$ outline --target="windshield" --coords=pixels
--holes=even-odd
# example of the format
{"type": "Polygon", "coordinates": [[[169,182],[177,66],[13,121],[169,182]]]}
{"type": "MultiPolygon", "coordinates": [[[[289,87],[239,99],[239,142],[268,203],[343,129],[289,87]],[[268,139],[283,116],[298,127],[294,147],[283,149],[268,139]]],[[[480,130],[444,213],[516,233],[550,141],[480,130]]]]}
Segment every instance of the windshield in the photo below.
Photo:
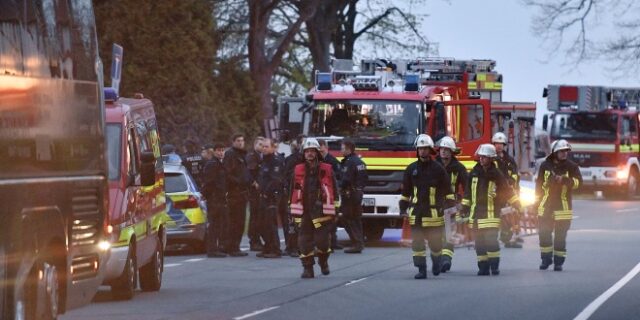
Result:
{"type": "Polygon", "coordinates": [[[313,111],[310,129],[310,134],[316,136],[333,136],[348,137],[354,140],[359,147],[373,147],[385,149],[391,149],[401,147],[411,147],[421,129],[421,103],[412,101],[353,100],[345,100],[343,101],[317,101],[313,111]]]}
{"type": "Polygon", "coordinates": [[[185,175],[180,173],[165,173],[165,192],[170,193],[183,192],[188,191],[188,185],[187,180],[185,175]]]}
{"type": "Polygon", "coordinates": [[[615,141],[616,139],[618,116],[609,114],[577,113],[572,114],[555,114],[554,121],[552,129],[551,136],[554,139],[587,140],[596,140],[615,141]]]}
{"type": "Polygon", "coordinates": [[[122,140],[121,133],[121,125],[117,124],[107,124],[106,127],[107,147],[108,167],[108,172],[109,180],[115,180],[119,179],[120,175],[121,153],[121,144],[122,140]]]}

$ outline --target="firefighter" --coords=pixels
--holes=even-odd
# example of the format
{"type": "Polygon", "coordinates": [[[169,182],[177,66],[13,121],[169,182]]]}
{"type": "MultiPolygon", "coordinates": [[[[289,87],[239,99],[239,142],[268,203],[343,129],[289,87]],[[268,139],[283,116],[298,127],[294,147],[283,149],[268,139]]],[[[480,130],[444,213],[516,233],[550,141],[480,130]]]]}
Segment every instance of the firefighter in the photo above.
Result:
{"type": "Polygon", "coordinates": [[[204,168],[204,161],[201,153],[197,145],[194,141],[190,140],[185,140],[184,145],[184,154],[182,158],[182,163],[190,174],[194,179],[199,187],[203,186],[202,185],[202,180],[201,176],[204,168]]]}
{"type": "MultiPolygon", "coordinates": [[[[265,138],[260,136],[255,138],[252,151],[247,152],[246,159],[247,168],[249,171],[251,179],[250,191],[248,195],[249,201],[249,223],[248,234],[250,247],[250,251],[263,251],[263,246],[260,234],[261,229],[259,215],[260,207],[258,176],[263,156],[264,142],[265,138]]],[[[263,238],[262,240],[267,240],[263,238]]]]}
{"type": "Polygon", "coordinates": [[[520,208],[518,197],[510,186],[506,177],[498,170],[494,161],[497,155],[495,147],[490,144],[481,144],[475,153],[479,160],[470,173],[468,185],[462,203],[463,207],[462,211],[464,216],[469,215],[469,223],[475,234],[475,247],[479,269],[478,276],[499,275],[500,251],[498,236],[501,220],[501,210],[507,203],[516,209],[520,208]]]}
{"type": "Polygon", "coordinates": [[[339,205],[337,185],[331,166],[321,161],[320,146],[315,138],[307,138],[302,146],[305,162],[295,166],[290,195],[290,210],[298,229],[298,243],[301,261],[303,268],[302,278],[313,278],[314,274],[315,254],[317,253],[322,275],[330,274],[328,259],[331,251],[330,246],[330,236],[331,228],[335,218],[336,209],[339,205]]]}
{"type": "Polygon", "coordinates": [[[284,187],[284,160],[275,154],[277,146],[275,142],[271,139],[264,139],[263,144],[263,157],[258,176],[259,194],[259,217],[260,234],[265,241],[262,252],[256,256],[267,258],[281,258],[280,243],[278,232],[278,209],[280,204],[280,200],[283,195],[284,187]]]}
{"type": "Polygon", "coordinates": [[[341,151],[344,157],[341,162],[340,186],[341,200],[341,207],[342,217],[345,223],[345,228],[353,245],[343,251],[346,253],[361,253],[364,248],[364,238],[362,222],[362,208],[363,192],[368,178],[365,164],[355,152],[355,145],[353,141],[345,139],[341,144],[341,151]]]}
{"type": "MultiPolygon", "coordinates": [[[[340,176],[341,172],[340,162],[332,155],[329,152],[328,143],[324,140],[319,140],[320,149],[322,160],[326,163],[330,164],[335,175],[337,181],[340,182],[341,180],[340,176]]],[[[344,248],[338,244],[337,237],[337,219],[334,225],[333,224],[331,235],[331,246],[332,250],[341,250],[344,248]]]]}
{"type": "MultiPolygon", "coordinates": [[[[495,160],[497,167],[517,194],[519,193],[519,175],[517,165],[515,159],[508,154],[505,149],[507,145],[507,138],[505,134],[501,132],[496,132],[492,138],[492,143],[495,147],[497,156],[495,160]]],[[[500,239],[506,248],[522,248],[520,242],[523,240],[519,237],[514,240],[512,240],[514,232],[509,222],[506,218],[501,218],[500,239]]],[[[515,219],[514,223],[519,223],[519,219],[515,219]]]]}
{"type": "Polygon", "coordinates": [[[232,146],[225,154],[223,163],[225,167],[227,175],[227,197],[229,212],[229,245],[227,248],[229,256],[240,257],[247,256],[247,253],[240,250],[240,245],[243,235],[246,218],[247,197],[251,181],[249,172],[246,163],[246,152],[244,149],[245,140],[243,134],[235,134],[232,138],[232,146]]]}
{"type": "Polygon", "coordinates": [[[226,176],[223,162],[225,145],[218,143],[213,145],[208,145],[204,147],[206,163],[204,167],[203,180],[203,192],[207,201],[207,253],[208,257],[217,258],[225,257],[228,255],[223,252],[228,240],[228,213],[226,197],[226,176]]]}
{"type": "Polygon", "coordinates": [[[561,139],[553,142],[551,146],[551,153],[540,166],[536,182],[536,195],[541,197],[538,205],[539,239],[542,263],[539,270],[546,270],[553,262],[555,271],[562,271],[562,267],[566,257],[566,238],[572,219],[572,194],[582,183],[582,177],[577,164],[567,159],[571,147],[566,140],[561,139]]]}
{"type": "MultiPolygon", "coordinates": [[[[285,190],[286,194],[291,194],[291,187],[294,175],[295,166],[301,163],[304,163],[304,157],[302,151],[300,150],[303,144],[304,135],[299,135],[291,144],[292,153],[285,158],[285,190]]],[[[286,198],[283,215],[287,218],[283,220],[283,230],[285,237],[285,254],[287,254],[291,257],[299,257],[297,242],[298,235],[296,227],[290,212],[290,207],[287,205],[289,200],[286,198]]]]}
{"type": "Polygon", "coordinates": [[[432,268],[433,275],[437,276],[441,273],[440,257],[442,253],[442,245],[444,226],[443,207],[454,205],[454,197],[451,190],[451,185],[445,168],[438,162],[431,159],[435,153],[433,140],[427,134],[422,134],[417,137],[415,144],[418,160],[410,164],[404,172],[401,198],[399,202],[400,214],[409,216],[409,220],[411,227],[413,259],[414,264],[418,269],[418,273],[413,277],[418,280],[427,278],[426,267],[427,269],[425,239],[427,240],[431,252],[432,268]]]}
{"type": "MultiPolygon", "coordinates": [[[[465,189],[467,185],[468,174],[466,169],[463,164],[458,161],[455,155],[461,151],[456,146],[455,141],[450,137],[446,136],[439,140],[437,144],[439,154],[436,160],[445,167],[448,175],[455,198],[456,204],[460,203],[464,195],[465,189]]],[[[452,264],[452,260],[454,252],[454,247],[452,243],[445,241],[443,248],[441,260],[442,272],[446,272],[450,270],[452,264]]],[[[459,215],[457,215],[455,220],[460,220],[459,215]]]]}

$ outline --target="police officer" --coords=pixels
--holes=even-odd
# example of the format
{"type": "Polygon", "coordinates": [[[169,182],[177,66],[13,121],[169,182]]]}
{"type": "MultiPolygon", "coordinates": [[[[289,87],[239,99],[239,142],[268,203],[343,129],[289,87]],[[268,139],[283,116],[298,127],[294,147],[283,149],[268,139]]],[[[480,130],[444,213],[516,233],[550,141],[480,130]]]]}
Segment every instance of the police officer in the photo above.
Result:
{"type": "MultiPolygon", "coordinates": [[[[340,177],[341,173],[341,168],[340,163],[334,156],[330,154],[327,142],[324,140],[319,140],[320,152],[322,157],[322,161],[331,165],[337,181],[340,183],[341,179],[340,177]]],[[[338,244],[337,239],[337,220],[332,228],[331,237],[331,248],[334,250],[340,250],[344,248],[338,244]]]]}
{"type": "MultiPolygon", "coordinates": [[[[464,195],[465,190],[467,186],[468,174],[466,169],[463,164],[458,161],[455,155],[459,153],[460,150],[456,147],[455,141],[450,137],[446,136],[439,140],[437,144],[439,154],[436,160],[443,165],[447,172],[455,198],[456,204],[460,203],[464,195]]],[[[452,264],[452,260],[454,252],[454,247],[452,243],[445,241],[443,248],[441,260],[442,272],[446,272],[450,270],[452,264]]],[[[455,218],[459,221],[459,216],[455,218]]]]}
{"type": "Polygon", "coordinates": [[[540,196],[538,208],[539,232],[539,239],[542,263],[539,268],[545,271],[552,263],[553,256],[554,271],[562,271],[562,267],[566,257],[566,236],[571,224],[572,216],[572,194],[582,183],[582,177],[577,164],[567,159],[571,147],[566,140],[561,139],[553,142],[551,146],[551,153],[541,165],[536,181],[536,195],[540,196]]]}
{"type": "MultiPolygon", "coordinates": [[[[294,176],[294,170],[297,165],[305,162],[303,154],[301,150],[305,136],[300,134],[291,144],[292,153],[285,158],[285,192],[290,195],[291,191],[291,187],[294,176]]],[[[283,229],[285,236],[285,245],[286,243],[285,253],[292,257],[299,257],[297,241],[298,238],[297,229],[290,213],[290,207],[285,204],[285,213],[286,219],[283,219],[283,229]]],[[[286,203],[288,204],[289,199],[286,199],[286,203]]]]}
{"type": "Polygon", "coordinates": [[[404,172],[401,197],[399,205],[401,215],[408,215],[411,227],[413,262],[418,269],[415,279],[427,279],[426,267],[427,269],[425,239],[427,240],[431,252],[432,268],[433,275],[437,276],[441,273],[440,257],[442,252],[444,227],[443,208],[451,206],[455,204],[448,175],[444,167],[438,162],[434,161],[431,157],[435,154],[433,140],[427,134],[422,134],[417,137],[415,144],[418,160],[410,164],[404,172]]]}
{"type": "Polygon", "coordinates": [[[315,262],[314,255],[318,253],[318,261],[322,274],[326,275],[330,273],[328,262],[328,258],[331,251],[330,244],[330,236],[331,228],[335,218],[336,208],[339,204],[335,178],[330,165],[320,161],[320,147],[316,139],[310,137],[304,141],[303,150],[305,162],[297,165],[294,170],[294,176],[292,181],[290,198],[290,209],[298,228],[298,242],[301,260],[303,267],[302,278],[314,278],[313,266],[315,262]]]}
{"type": "Polygon", "coordinates": [[[260,231],[262,227],[260,224],[260,210],[259,187],[258,178],[260,167],[262,162],[265,137],[258,136],[254,139],[253,150],[247,152],[246,159],[247,167],[251,177],[251,182],[250,191],[248,195],[250,208],[248,233],[250,248],[251,251],[263,251],[263,245],[261,240],[260,231]]]}
{"type": "Polygon", "coordinates": [[[344,157],[341,162],[340,186],[342,219],[344,219],[346,230],[353,245],[343,251],[346,253],[361,253],[364,248],[364,238],[362,222],[362,206],[363,192],[368,178],[365,164],[355,152],[355,145],[353,141],[346,139],[341,142],[341,151],[344,157]]]}
{"type": "MultiPolygon", "coordinates": [[[[517,165],[515,159],[508,154],[505,149],[507,145],[507,138],[505,134],[501,132],[496,132],[492,138],[492,143],[495,147],[497,156],[496,156],[495,160],[497,167],[500,171],[517,194],[519,193],[519,175],[517,165]]],[[[506,248],[522,248],[522,245],[515,240],[512,240],[513,234],[512,226],[511,226],[506,218],[501,218],[500,239],[504,244],[506,248]]],[[[516,240],[522,241],[521,237],[516,240]]],[[[514,222],[518,223],[517,218],[514,222]]]]}
{"type": "Polygon", "coordinates": [[[275,142],[271,139],[263,139],[263,157],[258,174],[259,196],[259,219],[260,233],[265,242],[262,252],[257,255],[266,258],[281,258],[280,243],[278,232],[278,210],[284,190],[284,160],[279,157],[275,153],[277,147],[275,142]]]}
{"type": "Polygon", "coordinates": [[[207,201],[207,253],[208,257],[217,258],[228,256],[223,252],[228,240],[228,213],[226,195],[226,176],[223,161],[225,145],[218,143],[212,145],[208,145],[204,147],[205,159],[205,163],[203,175],[203,193],[207,201]]]}
{"type": "Polygon", "coordinates": [[[238,257],[247,256],[247,253],[240,250],[240,245],[243,235],[246,218],[246,212],[248,191],[251,181],[249,172],[246,163],[246,152],[244,149],[245,140],[243,134],[235,134],[232,138],[232,147],[226,151],[224,158],[224,165],[227,175],[227,197],[229,212],[229,246],[226,248],[230,256],[238,257]]]}
{"type": "Polygon", "coordinates": [[[494,161],[497,155],[494,145],[488,144],[481,144],[476,152],[478,162],[469,174],[469,186],[462,201],[463,209],[463,215],[469,214],[469,223],[475,232],[475,247],[478,264],[478,276],[499,275],[500,253],[500,246],[498,240],[502,209],[507,203],[516,209],[520,208],[518,197],[510,186],[506,177],[498,170],[494,161]]]}
{"type": "Polygon", "coordinates": [[[190,174],[194,179],[198,186],[202,186],[202,177],[201,177],[204,167],[204,161],[202,155],[201,150],[199,150],[195,142],[191,140],[185,140],[184,145],[185,153],[182,158],[182,163],[190,174]]]}

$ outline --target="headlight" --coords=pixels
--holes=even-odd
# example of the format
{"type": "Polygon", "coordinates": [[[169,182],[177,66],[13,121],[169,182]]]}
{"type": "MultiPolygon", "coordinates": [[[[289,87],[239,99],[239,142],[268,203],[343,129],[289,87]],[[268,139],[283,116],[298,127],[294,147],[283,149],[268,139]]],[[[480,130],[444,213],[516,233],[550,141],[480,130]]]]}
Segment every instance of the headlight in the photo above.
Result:
{"type": "Polygon", "coordinates": [[[626,180],[628,177],[628,171],[623,168],[618,170],[616,174],[616,178],[619,180],[626,180]]]}
{"type": "Polygon", "coordinates": [[[536,200],[535,190],[531,188],[523,187],[521,185],[520,193],[520,197],[519,195],[521,206],[526,207],[534,204],[536,200]]]}
{"type": "Polygon", "coordinates": [[[103,251],[106,251],[110,249],[111,247],[111,245],[109,241],[100,241],[98,244],[98,248],[103,251]]]}

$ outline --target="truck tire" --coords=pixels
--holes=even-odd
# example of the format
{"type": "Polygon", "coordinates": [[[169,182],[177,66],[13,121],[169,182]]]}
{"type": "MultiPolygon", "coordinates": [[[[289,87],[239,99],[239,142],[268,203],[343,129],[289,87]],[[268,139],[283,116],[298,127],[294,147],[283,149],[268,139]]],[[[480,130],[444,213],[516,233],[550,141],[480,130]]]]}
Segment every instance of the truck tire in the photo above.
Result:
{"type": "Polygon", "coordinates": [[[132,242],[129,247],[129,252],[127,257],[127,261],[124,268],[122,275],[112,282],[111,289],[112,293],[117,299],[122,300],[129,300],[133,298],[135,291],[137,287],[137,270],[135,250],[135,244],[136,243],[132,242]]]}
{"type": "Polygon", "coordinates": [[[161,287],[162,281],[164,255],[162,243],[160,239],[156,239],[156,248],[153,255],[151,260],[146,264],[140,268],[140,286],[142,290],[146,292],[151,291],[159,291],[161,287]]]}
{"type": "Polygon", "coordinates": [[[368,242],[372,242],[381,240],[384,233],[384,227],[378,224],[375,224],[371,225],[365,226],[364,231],[365,240],[368,242]]]}

